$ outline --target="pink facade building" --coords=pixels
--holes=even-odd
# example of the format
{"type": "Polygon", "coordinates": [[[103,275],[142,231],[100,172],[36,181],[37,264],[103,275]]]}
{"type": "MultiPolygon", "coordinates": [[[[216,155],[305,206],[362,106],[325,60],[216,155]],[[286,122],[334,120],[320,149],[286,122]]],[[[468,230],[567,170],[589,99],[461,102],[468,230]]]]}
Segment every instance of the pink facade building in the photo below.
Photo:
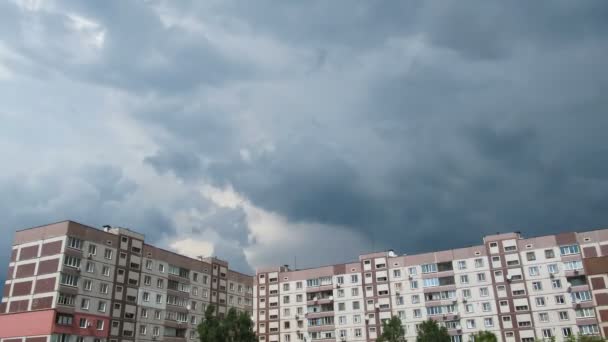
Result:
{"type": "Polygon", "coordinates": [[[252,277],[230,270],[226,262],[215,258],[193,259],[146,244],[143,235],[125,228],[106,227],[102,230],[70,221],[66,221],[16,232],[0,307],[0,342],[108,342],[131,341],[184,341],[198,339],[196,329],[208,305],[213,304],[218,315],[223,315],[231,308],[252,313],[252,277]]]}

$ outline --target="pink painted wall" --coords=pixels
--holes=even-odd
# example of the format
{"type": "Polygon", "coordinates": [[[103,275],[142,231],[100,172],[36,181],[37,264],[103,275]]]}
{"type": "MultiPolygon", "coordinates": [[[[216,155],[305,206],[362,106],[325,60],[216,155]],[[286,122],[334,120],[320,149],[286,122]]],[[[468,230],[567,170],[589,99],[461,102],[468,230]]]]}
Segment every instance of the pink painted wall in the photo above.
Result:
{"type": "Polygon", "coordinates": [[[54,310],[45,310],[43,311],[39,311],[0,315],[0,338],[6,338],[24,336],[49,335],[52,333],[54,322],[54,310]]]}

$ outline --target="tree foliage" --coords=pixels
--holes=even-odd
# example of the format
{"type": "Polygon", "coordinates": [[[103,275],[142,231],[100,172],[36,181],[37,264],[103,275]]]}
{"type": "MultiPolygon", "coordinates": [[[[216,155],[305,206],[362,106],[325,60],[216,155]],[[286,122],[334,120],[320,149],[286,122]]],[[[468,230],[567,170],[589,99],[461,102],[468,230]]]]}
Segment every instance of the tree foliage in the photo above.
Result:
{"type": "Polygon", "coordinates": [[[495,334],[489,331],[480,331],[471,335],[471,340],[477,342],[497,342],[497,338],[495,334]]]}
{"type": "Polygon", "coordinates": [[[446,327],[440,327],[437,322],[431,319],[428,319],[420,324],[416,341],[419,342],[450,342],[451,340],[446,327]]]}
{"type": "Polygon", "coordinates": [[[238,312],[232,307],[224,318],[220,318],[215,315],[215,307],[211,304],[205,312],[205,317],[198,327],[199,337],[201,342],[255,342],[257,339],[253,330],[253,322],[247,313],[243,312],[238,312]]]}
{"type": "Polygon", "coordinates": [[[377,342],[399,342],[404,341],[405,332],[403,328],[402,323],[400,318],[396,316],[392,316],[390,320],[383,322],[382,332],[381,336],[377,340],[377,342]]]}

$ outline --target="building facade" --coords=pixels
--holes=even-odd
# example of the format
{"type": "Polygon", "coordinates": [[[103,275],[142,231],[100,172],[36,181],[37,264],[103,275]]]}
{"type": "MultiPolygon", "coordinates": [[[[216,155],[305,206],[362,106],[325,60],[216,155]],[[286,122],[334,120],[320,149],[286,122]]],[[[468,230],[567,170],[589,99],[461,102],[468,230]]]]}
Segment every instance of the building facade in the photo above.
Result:
{"type": "Polygon", "coordinates": [[[608,336],[608,229],[579,233],[566,233],[525,239],[518,233],[498,234],[484,237],[483,244],[471,247],[414,255],[397,255],[391,251],[361,255],[356,262],[292,271],[286,266],[259,269],[254,280],[254,318],[258,335],[261,342],[338,341],[374,341],[381,333],[382,321],[396,315],[401,319],[408,341],[415,341],[419,324],[430,318],[445,326],[454,342],[469,341],[473,333],[484,330],[494,332],[500,341],[511,342],[519,341],[530,342],[540,339],[563,341],[569,336],[578,334],[608,336]]]}
{"type": "Polygon", "coordinates": [[[0,341],[5,342],[51,342],[185,341],[198,339],[196,327],[201,321],[208,305],[213,304],[218,315],[223,315],[231,308],[252,313],[252,277],[230,270],[227,262],[214,258],[193,259],[146,244],[143,235],[125,228],[106,227],[102,230],[70,221],[66,221],[16,232],[0,307],[0,341]]]}
{"type": "Polygon", "coordinates": [[[414,255],[398,255],[391,251],[360,255],[357,261],[314,268],[293,270],[286,266],[258,269],[254,277],[230,270],[228,263],[216,258],[193,259],[147,244],[143,235],[129,229],[108,227],[98,229],[70,221],[43,226],[16,232],[0,307],[0,342],[59,342],[188,341],[198,339],[196,327],[202,320],[207,307],[213,303],[217,315],[224,315],[231,308],[250,313],[255,321],[255,328],[261,342],[340,341],[375,341],[382,332],[382,322],[394,316],[401,318],[407,341],[415,341],[418,325],[429,318],[446,327],[453,341],[470,341],[471,334],[483,330],[494,332],[500,341],[511,342],[554,338],[557,342],[578,334],[608,336],[608,229],[525,238],[519,232],[484,236],[482,245],[414,255]]]}

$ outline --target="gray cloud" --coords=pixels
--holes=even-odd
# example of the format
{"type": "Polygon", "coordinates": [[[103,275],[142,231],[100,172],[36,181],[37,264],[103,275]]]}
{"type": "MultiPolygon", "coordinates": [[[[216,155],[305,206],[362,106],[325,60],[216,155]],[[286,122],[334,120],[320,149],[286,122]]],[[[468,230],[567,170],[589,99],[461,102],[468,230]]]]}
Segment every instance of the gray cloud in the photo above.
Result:
{"type": "MultiPolygon", "coordinates": [[[[113,223],[143,230],[151,240],[161,243],[185,237],[214,239],[215,248],[241,270],[252,269],[244,250],[256,248],[243,209],[219,207],[197,192],[202,183],[233,188],[255,206],[286,217],[290,222],[313,224],[317,232],[337,227],[406,253],[478,243],[482,234],[519,229],[529,236],[564,230],[597,228],[608,223],[607,99],[608,71],[605,61],[608,5],[605,1],[501,2],[476,1],[468,3],[333,1],[283,2],[141,2],[111,1],[88,3],[58,0],[54,7],[28,11],[11,2],[0,3],[0,86],[7,125],[0,129],[0,151],[10,156],[12,169],[0,182],[0,209],[7,227],[23,227],[69,217],[97,225],[113,223]],[[96,24],[93,33],[105,32],[103,44],[92,49],[74,27],[74,14],[96,24]],[[58,151],[73,155],[77,172],[60,173],[58,151]],[[37,151],[47,164],[40,173],[32,170],[37,151]],[[25,129],[33,132],[25,147],[16,143],[25,129]],[[90,139],[97,126],[108,139],[90,139]],[[43,133],[47,122],[56,134],[50,139],[43,133]],[[40,94],[41,101],[32,101],[33,94],[40,94]]],[[[352,250],[319,252],[302,264],[347,259],[352,250]]],[[[272,248],[283,261],[288,253],[307,255],[308,243],[272,248]]]]}

